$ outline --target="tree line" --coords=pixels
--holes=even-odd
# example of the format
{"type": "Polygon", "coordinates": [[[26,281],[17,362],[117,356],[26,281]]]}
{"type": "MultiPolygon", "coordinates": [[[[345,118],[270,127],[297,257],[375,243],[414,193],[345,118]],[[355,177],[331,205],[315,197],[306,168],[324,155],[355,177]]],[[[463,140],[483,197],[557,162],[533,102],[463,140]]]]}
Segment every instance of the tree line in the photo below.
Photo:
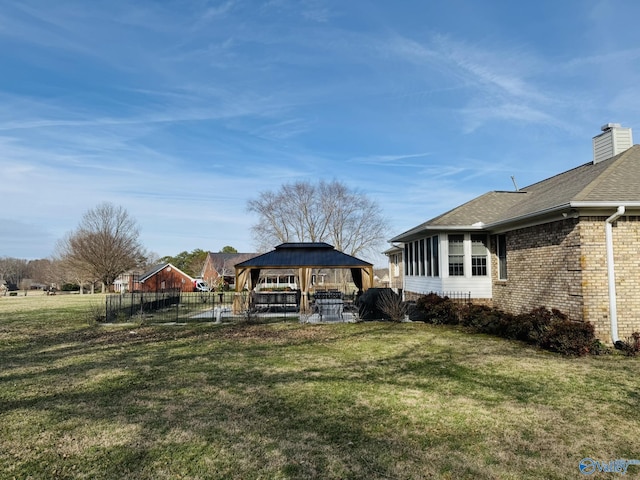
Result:
{"type": "MultiPolygon", "coordinates": [[[[338,250],[354,256],[372,253],[383,244],[387,227],[387,223],[378,204],[362,192],[348,188],[344,183],[335,180],[330,182],[320,181],[316,183],[301,181],[283,185],[275,191],[264,191],[247,203],[247,211],[257,215],[257,222],[251,227],[257,252],[266,252],[280,243],[295,242],[327,242],[338,250]]],[[[0,279],[25,288],[21,283],[29,278],[45,285],[67,283],[95,286],[100,285],[103,292],[109,289],[119,275],[134,269],[143,270],[161,262],[168,262],[192,276],[198,276],[208,253],[204,250],[184,251],[174,256],[159,257],[145,249],[139,239],[140,232],[137,224],[124,207],[105,202],[87,211],[82,217],[77,228],[60,239],[51,258],[31,261],[5,257],[0,259],[0,279]]],[[[221,253],[238,253],[232,246],[224,246],[221,253]]]]}
{"type": "Polygon", "coordinates": [[[55,272],[56,267],[55,262],[49,259],[28,260],[10,257],[0,257],[0,277],[16,288],[27,289],[31,288],[31,283],[39,283],[47,285],[56,282],[62,277],[55,272]]]}

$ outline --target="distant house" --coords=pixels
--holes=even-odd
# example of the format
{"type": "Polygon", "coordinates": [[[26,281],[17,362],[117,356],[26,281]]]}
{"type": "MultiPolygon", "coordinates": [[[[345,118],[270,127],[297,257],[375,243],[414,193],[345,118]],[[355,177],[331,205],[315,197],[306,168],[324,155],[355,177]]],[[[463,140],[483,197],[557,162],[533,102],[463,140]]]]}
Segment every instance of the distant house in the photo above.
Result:
{"type": "Polygon", "coordinates": [[[141,290],[140,281],[140,277],[143,273],[138,270],[130,270],[125,272],[118,276],[114,282],[114,291],[117,293],[122,293],[135,292],[141,290]]]}
{"type": "Polygon", "coordinates": [[[489,192],[392,238],[391,242],[401,246],[404,259],[403,284],[405,297],[409,298],[430,292],[470,292],[472,299],[514,313],[520,313],[541,306],[558,309],[576,320],[585,320],[594,324],[599,339],[616,341],[640,330],[640,263],[637,258],[640,241],[640,145],[633,146],[631,129],[608,123],[593,140],[594,157],[592,161],[519,190],[489,192]]]}
{"type": "Polygon", "coordinates": [[[398,245],[391,245],[393,246],[383,252],[388,257],[388,272],[387,276],[388,280],[388,287],[397,291],[403,288],[403,247],[398,245]]]}
{"type": "Polygon", "coordinates": [[[374,287],[390,288],[390,281],[389,272],[388,268],[375,268],[374,271],[374,287]]]}
{"type": "Polygon", "coordinates": [[[219,285],[221,280],[228,286],[232,286],[235,281],[235,264],[248,260],[260,254],[256,253],[220,253],[208,252],[201,274],[201,278],[203,279],[214,289],[219,285]]]}
{"type": "Polygon", "coordinates": [[[190,276],[171,264],[165,262],[154,267],[139,277],[139,290],[143,292],[165,292],[172,291],[193,292],[195,279],[190,276]]]}

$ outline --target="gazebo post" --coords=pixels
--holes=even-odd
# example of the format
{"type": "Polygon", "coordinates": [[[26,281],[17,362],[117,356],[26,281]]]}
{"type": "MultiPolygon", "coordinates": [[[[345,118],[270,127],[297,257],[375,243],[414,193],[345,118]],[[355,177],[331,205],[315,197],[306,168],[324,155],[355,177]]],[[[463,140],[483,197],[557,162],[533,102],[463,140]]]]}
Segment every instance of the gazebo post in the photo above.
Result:
{"type": "Polygon", "coordinates": [[[299,270],[300,288],[301,292],[300,303],[300,314],[307,313],[309,309],[309,300],[308,296],[310,284],[311,276],[311,267],[300,267],[299,270]]]}

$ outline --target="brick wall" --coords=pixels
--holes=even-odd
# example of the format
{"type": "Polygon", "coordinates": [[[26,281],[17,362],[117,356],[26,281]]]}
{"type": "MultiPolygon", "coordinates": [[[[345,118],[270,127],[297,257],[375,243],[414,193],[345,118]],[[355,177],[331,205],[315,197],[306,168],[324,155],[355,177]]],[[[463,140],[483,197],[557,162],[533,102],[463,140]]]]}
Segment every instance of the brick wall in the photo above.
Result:
{"type": "Polygon", "coordinates": [[[578,219],[568,219],[560,221],[516,230],[507,233],[507,281],[498,281],[495,237],[492,243],[493,294],[494,306],[515,314],[523,313],[542,306],[559,309],[573,319],[581,319],[583,312],[583,299],[581,289],[580,242],[578,219]]]}
{"type": "MultiPolygon", "coordinates": [[[[637,253],[640,242],[640,217],[622,217],[614,224],[613,231],[614,265],[615,264],[617,302],[618,332],[620,338],[624,339],[640,329],[640,258],[637,253]]],[[[582,217],[581,222],[582,247],[581,264],[583,271],[584,319],[590,321],[595,325],[600,339],[607,342],[611,341],[610,331],[609,300],[605,236],[605,217],[582,217]]]]}
{"type": "MultiPolygon", "coordinates": [[[[497,263],[495,237],[492,243],[493,298],[495,307],[517,314],[542,306],[559,309],[572,319],[589,321],[594,324],[597,338],[607,343],[611,341],[610,328],[608,282],[605,237],[605,216],[570,219],[513,231],[507,233],[507,251],[508,281],[497,281],[497,263]]],[[[622,217],[613,228],[619,337],[623,339],[640,330],[640,258],[637,251],[640,244],[640,217],[622,217]]]]}

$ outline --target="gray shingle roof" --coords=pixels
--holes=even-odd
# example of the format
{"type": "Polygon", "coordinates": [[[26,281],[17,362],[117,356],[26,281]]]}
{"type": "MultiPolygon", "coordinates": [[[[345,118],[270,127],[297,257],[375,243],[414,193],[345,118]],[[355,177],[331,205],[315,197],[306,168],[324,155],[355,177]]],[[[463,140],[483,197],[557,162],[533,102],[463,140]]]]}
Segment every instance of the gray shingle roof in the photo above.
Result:
{"type": "Polygon", "coordinates": [[[245,261],[236,265],[236,268],[250,267],[271,268],[324,267],[339,267],[343,268],[372,266],[372,264],[352,256],[336,250],[333,246],[326,243],[313,243],[284,243],[278,246],[272,251],[245,261]]]}
{"type": "Polygon", "coordinates": [[[170,265],[168,262],[163,262],[165,263],[158,264],[154,266],[147,271],[142,274],[139,278],[139,281],[143,282],[160,271],[167,266],[170,265]]]}
{"type": "Polygon", "coordinates": [[[590,162],[521,189],[517,192],[489,192],[403,233],[395,237],[390,241],[406,241],[423,231],[461,227],[482,229],[493,224],[515,221],[520,218],[544,213],[565,207],[570,208],[572,204],[577,202],[590,203],[640,202],[640,145],[635,145],[622,153],[596,164],[590,162]]]}

